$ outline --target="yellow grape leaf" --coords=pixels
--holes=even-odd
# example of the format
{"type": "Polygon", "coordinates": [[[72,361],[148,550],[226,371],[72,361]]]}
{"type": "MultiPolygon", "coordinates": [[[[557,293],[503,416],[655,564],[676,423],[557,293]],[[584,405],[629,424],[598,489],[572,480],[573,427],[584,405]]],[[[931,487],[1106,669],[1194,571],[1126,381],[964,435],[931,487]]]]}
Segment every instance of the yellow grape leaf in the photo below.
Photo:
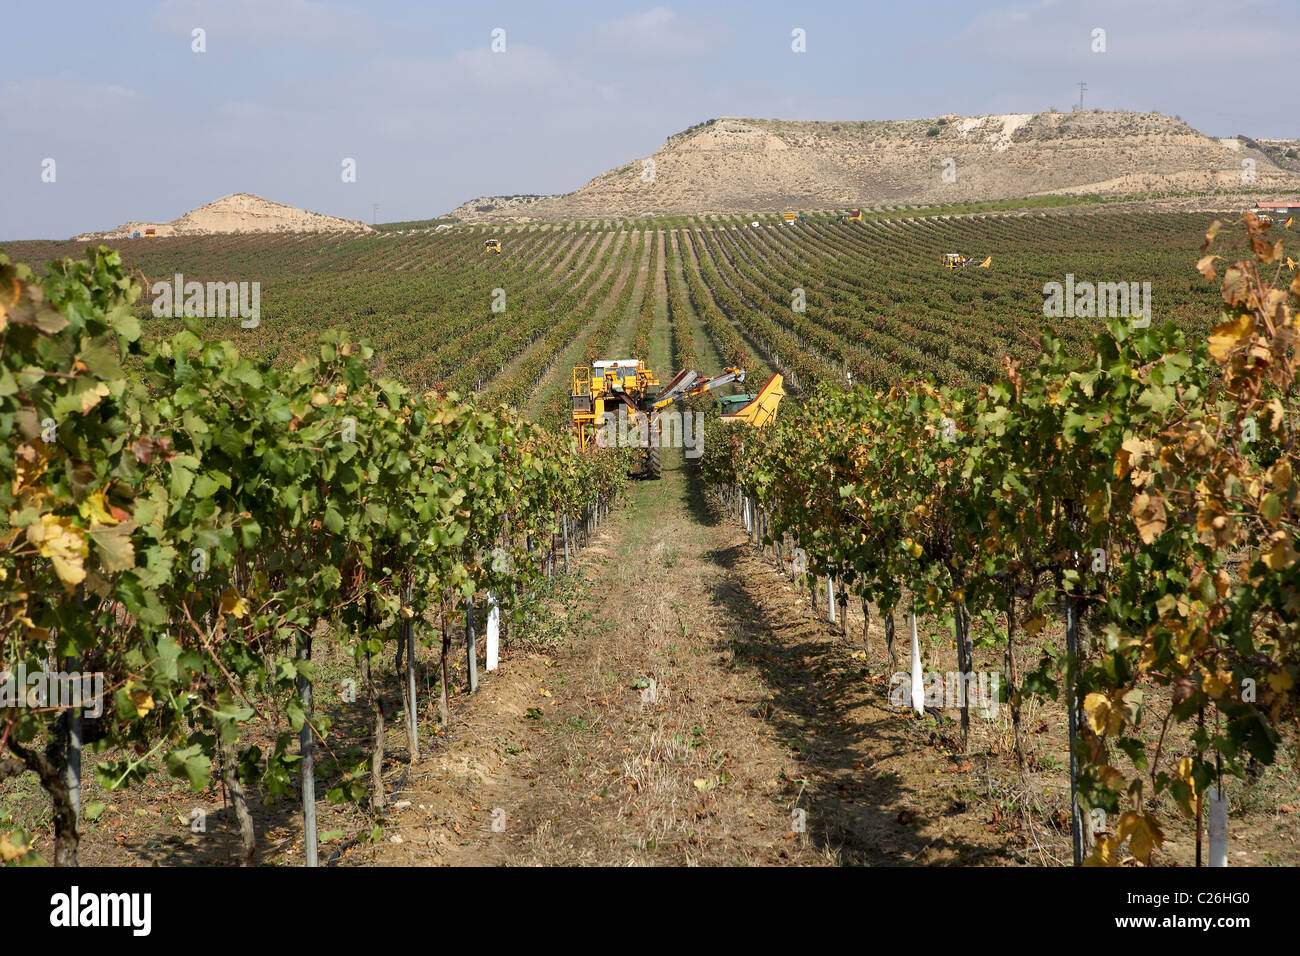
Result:
{"type": "Polygon", "coordinates": [[[1118,453],[1115,468],[1117,478],[1123,479],[1133,470],[1140,469],[1154,448],[1153,444],[1148,440],[1141,439],[1134,436],[1127,439],[1122,443],[1120,452],[1118,453]]]}
{"type": "Polygon", "coordinates": [[[1164,837],[1157,818],[1149,814],[1139,814],[1135,811],[1126,811],[1120,818],[1116,828],[1116,838],[1121,845],[1127,839],[1132,854],[1144,865],[1148,864],[1152,851],[1162,845],[1164,837]]]}
{"type": "Polygon", "coordinates": [[[92,527],[96,525],[114,526],[120,522],[110,511],[105,492],[101,490],[88,495],[78,505],[79,512],[83,518],[91,522],[92,527]]]}
{"type": "Polygon", "coordinates": [[[693,782],[694,787],[702,791],[706,790],[708,786],[708,781],[704,778],[696,778],[693,782]]]}
{"type": "Polygon", "coordinates": [[[39,548],[40,554],[51,559],[56,574],[69,592],[86,577],[84,562],[88,552],[88,546],[84,534],[68,518],[46,513],[26,528],[26,535],[30,543],[39,548]]]}
{"type": "Polygon", "coordinates": [[[1108,488],[1103,487],[1095,490],[1086,497],[1085,502],[1089,518],[1099,523],[1105,520],[1109,503],[1108,488]]]}
{"type": "Polygon", "coordinates": [[[1271,570],[1277,572],[1289,567],[1300,557],[1293,546],[1289,535],[1286,531],[1280,530],[1273,533],[1270,539],[1272,545],[1270,549],[1262,554],[1261,558],[1266,566],[1271,570]]]}
{"type": "Polygon", "coordinates": [[[1119,843],[1113,836],[1103,835],[1098,838],[1090,855],[1084,860],[1082,865],[1086,867],[1106,867],[1119,866],[1119,843]]]}
{"type": "Polygon", "coordinates": [[[0,862],[9,863],[26,855],[29,851],[30,847],[24,845],[20,846],[11,841],[12,834],[0,834],[0,862]]]}
{"type": "Polygon", "coordinates": [[[231,588],[227,588],[221,597],[220,614],[225,615],[230,615],[240,619],[248,614],[248,605],[245,599],[240,596],[231,588]]]}
{"type": "Polygon", "coordinates": [[[1195,804],[1197,793],[1197,788],[1193,772],[1194,762],[1191,757],[1183,757],[1175,769],[1175,775],[1187,788],[1187,792],[1175,798],[1180,811],[1185,818],[1190,820],[1195,818],[1195,804]]]}
{"type": "Polygon", "coordinates": [[[1253,317],[1248,313],[1244,313],[1228,320],[1213,328],[1208,340],[1210,354],[1217,361],[1224,362],[1231,352],[1251,336],[1254,329],[1253,317]]]}
{"type": "Polygon", "coordinates": [[[1264,308],[1264,314],[1278,324],[1286,324],[1286,308],[1288,301],[1288,290],[1274,288],[1267,293],[1264,308]]]}
{"type": "Polygon", "coordinates": [[[1267,682],[1270,688],[1278,693],[1284,693],[1290,690],[1294,685],[1294,681],[1290,674],[1284,670],[1279,670],[1269,674],[1267,678],[1267,682]]]}
{"type": "Polygon", "coordinates": [[[1141,493],[1135,497],[1131,510],[1138,532],[1144,544],[1151,544],[1166,528],[1166,515],[1164,501],[1160,496],[1141,493]]]}
{"type": "Polygon", "coordinates": [[[1224,598],[1228,596],[1232,588],[1231,579],[1228,574],[1224,569],[1218,569],[1215,574],[1215,585],[1216,593],[1219,598],[1224,598]]]}
{"type": "Polygon", "coordinates": [[[1116,790],[1121,788],[1125,781],[1125,779],[1121,771],[1110,765],[1102,765],[1097,770],[1097,777],[1108,788],[1116,790]]]}
{"type": "Polygon", "coordinates": [[[1280,492],[1285,492],[1290,486],[1292,479],[1292,470],[1289,460],[1283,456],[1269,469],[1268,478],[1274,489],[1280,492]]]}
{"type": "Polygon", "coordinates": [[[100,382],[91,387],[85,389],[79,393],[78,397],[80,401],[80,411],[83,415],[87,413],[97,405],[100,399],[110,395],[110,388],[106,383],[100,382]]]}
{"type": "Polygon", "coordinates": [[[48,446],[43,443],[35,446],[25,443],[17,446],[14,450],[14,475],[11,488],[12,494],[16,496],[26,488],[31,487],[47,468],[49,459],[48,446]]]}
{"type": "Polygon", "coordinates": [[[1231,674],[1221,670],[1213,671],[1206,669],[1202,671],[1202,689],[1212,698],[1218,698],[1227,693],[1231,685],[1231,674]]]}
{"type": "Polygon", "coordinates": [[[1023,623],[1022,627],[1026,634],[1031,637],[1037,636],[1044,628],[1046,624],[1046,618],[1041,614],[1035,614],[1026,619],[1023,623]]]}
{"type": "Polygon", "coordinates": [[[1217,277],[1217,273],[1214,266],[1214,262],[1218,257],[1212,254],[1203,256],[1196,264],[1197,271],[1210,281],[1214,281],[1217,277]]]}
{"type": "Polygon", "coordinates": [[[1277,261],[1283,254],[1282,239],[1272,243],[1256,236],[1252,241],[1252,248],[1261,262],[1267,264],[1277,261]]]}
{"type": "Polygon", "coordinates": [[[129,696],[138,717],[143,718],[154,708],[155,703],[150,693],[144,689],[129,691],[129,696]]]}
{"type": "Polygon", "coordinates": [[[1205,241],[1200,248],[1200,252],[1205,252],[1213,242],[1217,233],[1222,227],[1222,222],[1216,218],[1208,228],[1205,234],[1205,241]]]}
{"type": "Polygon", "coordinates": [[[1099,736],[1112,735],[1118,732],[1122,725],[1123,718],[1122,711],[1114,707],[1111,701],[1106,695],[1099,692],[1093,692],[1086,695],[1084,702],[1084,709],[1089,727],[1099,736]]]}

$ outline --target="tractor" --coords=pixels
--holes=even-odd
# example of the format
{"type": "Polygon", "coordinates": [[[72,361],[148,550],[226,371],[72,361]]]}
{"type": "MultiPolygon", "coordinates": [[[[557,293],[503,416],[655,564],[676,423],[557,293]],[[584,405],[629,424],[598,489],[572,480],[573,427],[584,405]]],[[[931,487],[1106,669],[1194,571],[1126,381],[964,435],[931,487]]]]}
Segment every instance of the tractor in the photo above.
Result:
{"type": "MultiPolygon", "coordinates": [[[[734,382],[743,383],[745,374],[742,368],[728,368],[718,375],[708,379],[695,370],[682,370],[664,386],[643,361],[635,359],[601,361],[574,367],[571,387],[572,429],[580,451],[584,453],[597,444],[605,446],[623,442],[644,449],[639,474],[644,478],[657,479],[662,475],[660,448],[675,445],[674,428],[685,445],[689,439],[676,415],[665,415],[666,410],[677,401],[717,389],[734,382]],[[612,440],[610,429],[617,429],[618,441],[612,440]]],[[[724,420],[750,422],[764,411],[764,422],[773,417],[781,396],[780,377],[775,375],[760,395],[750,396],[724,420]]]]}
{"type": "Polygon", "coordinates": [[[501,241],[498,239],[490,239],[485,240],[484,247],[486,252],[497,254],[501,254],[501,241]]]}
{"type": "Polygon", "coordinates": [[[847,213],[838,213],[837,222],[862,222],[862,213],[860,209],[855,209],[847,213]]]}
{"type": "Polygon", "coordinates": [[[981,259],[974,257],[967,257],[959,253],[951,252],[944,254],[942,264],[946,269],[964,268],[972,266],[983,268],[988,268],[991,264],[991,255],[981,259]]]}

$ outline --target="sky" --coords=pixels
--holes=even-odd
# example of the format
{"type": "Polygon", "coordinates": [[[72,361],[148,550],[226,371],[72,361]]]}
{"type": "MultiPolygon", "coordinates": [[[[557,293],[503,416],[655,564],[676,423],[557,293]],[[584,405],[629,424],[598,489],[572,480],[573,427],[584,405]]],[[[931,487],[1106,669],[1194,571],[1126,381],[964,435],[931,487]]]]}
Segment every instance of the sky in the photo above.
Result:
{"type": "Polygon", "coordinates": [[[389,0],[118,0],[111,2],[6,2],[0,17],[0,239],[61,238],[134,220],[167,221],[230,193],[247,192],[317,212],[370,222],[432,218],[480,195],[569,192],[611,168],[653,154],[669,135],[721,116],[850,121],[1070,109],[1085,81],[1084,108],[1154,110],[1178,116],[1208,135],[1300,138],[1292,62],[1300,21],[1298,0],[1039,0],[1018,3],[874,0],[801,4],[752,0],[684,3],[389,0]],[[344,181],[346,160],[355,163],[355,181],[344,181]]]}

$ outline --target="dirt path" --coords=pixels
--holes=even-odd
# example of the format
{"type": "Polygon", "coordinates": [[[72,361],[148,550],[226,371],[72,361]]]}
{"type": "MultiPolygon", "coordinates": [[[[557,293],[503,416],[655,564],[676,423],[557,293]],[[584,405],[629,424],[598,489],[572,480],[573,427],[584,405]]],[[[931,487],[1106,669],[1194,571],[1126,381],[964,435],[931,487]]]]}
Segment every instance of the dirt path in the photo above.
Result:
{"type": "Polygon", "coordinates": [[[456,711],[448,733],[412,772],[385,829],[386,842],[346,853],[344,862],[412,865],[557,864],[653,865],[978,863],[1001,852],[1000,841],[960,796],[972,781],[926,740],[926,731],[887,705],[884,677],[868,677],[860,654],[813,614],[803,594],[749,543],[742,529],[702,507],[679,457],[666,463],[664,480],[634,485],[631,502],[606,521],[583,556],[569,610],[572,626],[550,653],[514,645],[477,695],[456,711]]]}

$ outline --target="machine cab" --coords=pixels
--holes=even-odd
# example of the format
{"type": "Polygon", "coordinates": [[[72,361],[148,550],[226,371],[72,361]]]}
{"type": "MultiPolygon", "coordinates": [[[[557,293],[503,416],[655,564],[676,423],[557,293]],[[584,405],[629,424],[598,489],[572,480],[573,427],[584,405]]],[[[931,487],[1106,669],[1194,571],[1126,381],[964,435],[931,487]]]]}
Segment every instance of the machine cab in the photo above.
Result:
{"type": "Polygon", "coordinates": [[[636,388],[637,384],[638,372],[644,369],[643,363],[635,359],[598,361],[593,363],[593,377],[603,380],[605,391],[626,391],[636,388]]]}

